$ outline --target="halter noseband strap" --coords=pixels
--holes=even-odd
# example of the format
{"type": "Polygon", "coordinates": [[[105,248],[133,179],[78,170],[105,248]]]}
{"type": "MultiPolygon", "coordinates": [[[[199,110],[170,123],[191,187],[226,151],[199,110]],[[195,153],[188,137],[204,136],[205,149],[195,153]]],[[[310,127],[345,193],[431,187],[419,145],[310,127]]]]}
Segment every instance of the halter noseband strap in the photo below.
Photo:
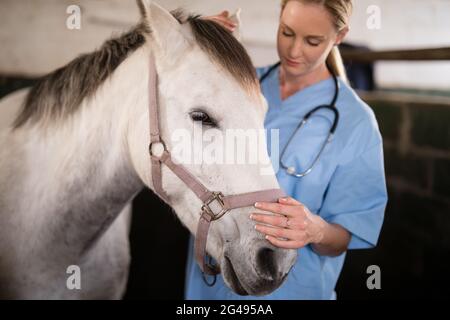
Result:
{"type": "Polygon", "coordinates": [[[149,151],[151,162],[152,179],[154,190],[162,199],[169,203],[169,198],[164,190],[162,186],[162,179],[161,164],[163,163],[180,179],[189,187],[203,203],[201,210],[201,214],[197,228],[195,243],[195,257],[203,273],[210,275],[215,275],[221,272],[218,266],[213,266],[205,262],[207,237],[211,222],[218,219],[232,209],[251,206],[257,201],[276,202],[279,197],[285,196],[285,193],[280,189],[271,189],[228,196],[224,196],[221,192],[213,192],[208,189],[182,165],[173,162],[170,154],[160,134],[157,89],[157,75],[155,63],[153,56],[151,56],[150,60],[148,90],[149,90],[149,108],[150,138],[149,151]],[[164,150],[160,156],[154,155],[153,147],[157,144],[161,144],[164,150]],[[211,205],[216,202],[219,206],[220,210],[215,210],[216,206],[211,205]]]}

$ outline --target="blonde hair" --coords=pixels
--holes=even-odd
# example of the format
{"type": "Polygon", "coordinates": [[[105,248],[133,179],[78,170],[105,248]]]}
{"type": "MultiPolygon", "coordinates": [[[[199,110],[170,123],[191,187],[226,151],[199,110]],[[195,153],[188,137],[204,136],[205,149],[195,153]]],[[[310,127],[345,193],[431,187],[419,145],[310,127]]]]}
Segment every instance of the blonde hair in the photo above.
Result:
{"type": "MultiPolygon", "coordinates": [[[[315,4],[323,6],[328,12],[331,16],[335,27],[337,32],[339,32],[348,26],[349,19],[351,15],[353,7],[352,0],[295,0],[307,4],[315,4]]],[[[341,77],[345,81],[347,81],[347,78],[342,58],[339,50],[337,46],[334,46],[330,52],[327,58],[326,62],[328,66],[334,74],[341,77]]],[[[282,11],[287,3],[294,0],[283,0],[281,2],[282,11]]]]}

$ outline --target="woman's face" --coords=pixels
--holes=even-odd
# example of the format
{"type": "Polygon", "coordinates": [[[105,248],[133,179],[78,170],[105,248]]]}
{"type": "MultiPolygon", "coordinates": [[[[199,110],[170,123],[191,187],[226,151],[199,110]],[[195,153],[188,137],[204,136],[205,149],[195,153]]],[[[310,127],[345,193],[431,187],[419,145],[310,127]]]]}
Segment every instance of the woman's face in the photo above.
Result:
{"type": "Polygon", "coordinates": [[[314,4],[305,4],[299,1],[289,1],[282,12],[279,25],[277,46],[280,59],[284,72],[294,77],[309,74],[324,64],[333,46],[340,43],[346,34],[348,30],[347,28],[338,33],[333,24],[331,17],[324,7],[314,4]]]}

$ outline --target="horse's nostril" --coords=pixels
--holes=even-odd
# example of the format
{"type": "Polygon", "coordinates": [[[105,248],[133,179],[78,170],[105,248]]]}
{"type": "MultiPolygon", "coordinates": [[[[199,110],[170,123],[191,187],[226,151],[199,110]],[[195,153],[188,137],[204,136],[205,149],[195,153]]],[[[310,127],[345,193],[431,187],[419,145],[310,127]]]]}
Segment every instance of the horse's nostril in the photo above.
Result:
{"type": "Polygon", "coordinates": [[[277,277],[276,276],[277,271],[275,257],[275,253],[273,249],[269,248],[261,248],[258,252],[256,257],[257,261],[257,270],[260,275],[261,276],[271,280],[272,280],[277,277]]]}

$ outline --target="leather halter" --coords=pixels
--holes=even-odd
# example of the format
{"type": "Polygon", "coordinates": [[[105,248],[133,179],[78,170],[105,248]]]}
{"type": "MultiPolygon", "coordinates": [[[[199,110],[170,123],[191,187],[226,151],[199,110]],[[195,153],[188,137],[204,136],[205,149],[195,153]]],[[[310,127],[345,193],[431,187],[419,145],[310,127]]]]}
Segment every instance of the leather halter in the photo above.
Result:
{"type": "Polygon", "coordinates": [[[272,202],[277,202],[279,197],[284,197],[285,193],[280,189],[271,189],[234,195],[225,196],[220,192],[214,192],[209,190],[182,165],[173,162],[170,153],[167,149],[166,145],[160,135],[158,107],[157,84],[157,75],[155,63],[153,56],[151,56],[150,61],[148,89],[149,89],[149,107],[150,137],[149,152],[151,160],[152,179],[154,190],[160,197],[168,203],[169,198],[162,187],[162,179],[161,164],[163,163],[189,187],[203,203],[195,240],[195,257],[203,273],[210,275],[215,275],[221,272],[219,267],[208,264],[205,260],[206,252],[206,247],[208,232],[211,222],[220,218],[231,209],[253,206],[255,202],[261,201],[272,202]],[[160,156],[156,156],[152,148],[157,144],[161,144],[164,150],[160,156]],[[216,210],[218,204],[220,209],[216,210]],[[216,206],[212,205],[216,202],[216,206]]]}

